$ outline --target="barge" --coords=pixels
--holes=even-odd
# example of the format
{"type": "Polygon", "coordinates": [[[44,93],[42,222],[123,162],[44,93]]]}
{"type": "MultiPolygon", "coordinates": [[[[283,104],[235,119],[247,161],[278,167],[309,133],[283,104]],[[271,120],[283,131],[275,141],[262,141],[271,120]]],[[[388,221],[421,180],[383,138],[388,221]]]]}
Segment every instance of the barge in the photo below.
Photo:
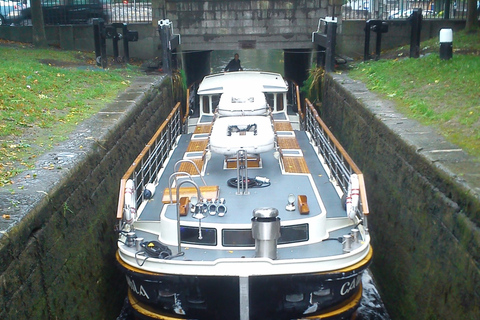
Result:
{"type": "Polygon", "coordinates": [[[277,73],[249,71],[207,75],[195,91],[198,108],[194,114],[177,104],[157,132],[121,179],[117,214],[119,234],[116,258],[128,284],[128,299],[138,319],[228,319],[232,320],[297,319],[347,319],[353,316],[362,296],[362,274],[371,262],[372,254],[367,218],[369,212],[363,175],[322,121],[309,101],[300,105],[298,87],[291,86],[277,73]]]}

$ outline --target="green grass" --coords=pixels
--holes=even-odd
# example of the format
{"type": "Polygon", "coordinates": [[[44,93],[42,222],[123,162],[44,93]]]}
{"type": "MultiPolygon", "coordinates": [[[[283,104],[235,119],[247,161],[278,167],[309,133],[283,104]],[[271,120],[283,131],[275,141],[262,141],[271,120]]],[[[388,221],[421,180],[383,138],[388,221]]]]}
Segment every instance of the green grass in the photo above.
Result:
{"type": "MultiPolygon", "coordinates": [[[[433,126],[449,141],[456,144],[475,157],[480,161],[480,56],[478,50],[480,50],[480,34],[455,33],[453,43],[454,49],[453,58],[449,60],[440,60],[439,55],[439,49],[438,38],[427,41],[420,46],[430,48],[432,52],[417,59],[407,58],[373,61],[358,64],[349,72],[349,76],[365,83],[369,89],[382,95],[386,98],[394,101],[399,111],[409,117],[415,118],[424,124],[433,126]]],[[[402,48],[399,48],[399,57],[402,48]]]]}
{"type": "Polygon", "coordinates": [[[12,177],[28,168],[32,168],[36,157],[68,137],[69,133],[73,131],[78,123],[94,114],[115,98],[119,92],[129,85],[129,79],[140,74],[137,67],[116,68],[104,70],[95,66],[93,53],[44,49],[34,49],[27,46],[0,46],[0,116],[0,186],[13,183],[12,177]]]}

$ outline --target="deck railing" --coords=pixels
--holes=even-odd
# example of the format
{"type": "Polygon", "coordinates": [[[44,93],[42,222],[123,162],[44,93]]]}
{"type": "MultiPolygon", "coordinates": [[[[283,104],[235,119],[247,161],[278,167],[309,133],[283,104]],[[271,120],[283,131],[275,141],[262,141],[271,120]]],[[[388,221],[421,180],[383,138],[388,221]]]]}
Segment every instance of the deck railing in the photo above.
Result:
{"type": "Polygon", "coordinates": [[[176,105],[152,138],[138,156],[121,179],[119,195],[119,200],[117,210],[117,218],[122,220],[125,202],[125,188],[128,180],[132,178],[135,188],[135,209],[144,201],[144,194],[145,186],[149,183],[155,183],[158,175],[176,142],[176,138],[182,133],[181,103],[177,103],[176,105]]]}
{"type": "MultiPolygon", "coordinates": [[[[360,194],[360,201],[358,209],[361,217],[365,218],[369,213],[367,198],[363,174],[322,120],[309,100],[305,98],[306,104],[305,112],[306,114],[305,125],[306,131],[310,133],[314,142],[330,171],[331,179],[335,180],[344,193],[347,193],[350,177],[354,173],[358,175],[360,194]]],[[[366,218],[364,223],[366,227],[366,218]]]]}
{"type": "Polygon", "coordinates": [[[301,103],[301,98],[300,89],[299,85],[295,82],[293,81],[289,81],[289,93],[291,96],[291,103],[296,107],[299,118],[300,126],[302,126],[303,125],[305,116],[304,115],[304,109],[302,104],[301,103]]]}

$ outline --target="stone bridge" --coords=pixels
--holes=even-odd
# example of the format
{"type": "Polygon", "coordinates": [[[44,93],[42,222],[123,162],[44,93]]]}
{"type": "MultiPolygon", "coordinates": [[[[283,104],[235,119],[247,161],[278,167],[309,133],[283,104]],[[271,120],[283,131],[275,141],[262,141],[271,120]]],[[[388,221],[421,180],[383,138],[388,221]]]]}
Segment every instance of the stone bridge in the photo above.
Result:
{"type": "MultiPolygon", "coordinates": [[[[157,24],[159,20],[169,19],[172,23],[174,34],[179,34],[181,38],[181,51],[239,50],[244,49],[276,49],[293,50],[314,49],[312,42],[312,32],[317,31],[320,18],[331,17],[338,17],[336,52],[340,55],[355,58],[362,58],[365,44],[365,20],[342,20],[342,0],[176,0],[152,0],[152,23],[129,23],[129,29],[138,31],[139,35],[138,41],[130,43],[130,57],[145,59],[149,59],[161,56],[161,48],[157,24]]],[[[68,50],[94,51],[93,27],[88,25],[51,25],[45,27],[48,44],[68,50]]],[[[410,25],[404,18],[395,20],[388,20],[389,32],[382,36],[382,50],[409,44],[410,35],[410,25]]],[[[463,28],[465,21],[459,20],[427,19],[422,22],[422,40],[437,36],[441,28],[449,27],[458,30],[463,28]]],[[[0,39],[25,42],[33,42],[32,27],[5,27],[0,28],[0,39]]],[[[112,53],[111,40],[107,44],[107,52],[112,53]]],[[[374,48],[375,43],[371,40],[370,47],[374,48]]]]}
{"type": "Polygon", "coordinates": [[[341,15],[342,0],[296,0],[286,1],[264,0],[161,0],[152,6],[159,5],[158,12],[161,19],[169,19],[173,26],[173,32],[181,34],[182,50],[226,50],[249,49],[293,49],[312,48],[312,32],[317,30],[319,18],[341,15]]]}

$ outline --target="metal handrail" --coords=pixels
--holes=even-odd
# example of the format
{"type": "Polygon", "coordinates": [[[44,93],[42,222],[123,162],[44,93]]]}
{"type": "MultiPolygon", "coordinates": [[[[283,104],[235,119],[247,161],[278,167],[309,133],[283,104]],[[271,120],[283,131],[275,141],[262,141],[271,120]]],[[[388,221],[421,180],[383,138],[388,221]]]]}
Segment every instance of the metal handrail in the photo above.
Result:
{"type": "Polygon", "coordinates": [[[176,143],[176,138],[180,135],[182,130],[181,107],[180,101],[178,102],[162,124],[134,161],[121,179],[120,184],[119,199],[117,209],[117,219],[122,219],[125,202],[125,187],[128,179],[133,179],[137,196],[135,200],[136,209],[143,199],[143,192],[138,192],[143,190],[148,183],[156,182],[159,173],[170,151],[176,143]]]}
{"type": "Polygon", "coordinates": [[[186,97],[187,95],[186,104],[186,108],[185,113],[183,117],[183,121],[185,124],[188,120],[188,119],[190,112],[190,98],[189,100],[190,94],[190,88],[191,87],[187,88],[186,97]]]}
{"type": "Polygon", "coordinates": [[[305,115],[303,109],[303,104],[301,104],[301,97],[300,92],[300,88],[295,82],[296,97],[297,111],[298,111],[300,126],[302,129],[305,119],[305,115]]]}
{"type": "Polygon", "coordinates": [[[331,176],[330,178],[335,180],[345,194],[348,190],[348,186],[351,174],[356,173],[359,181],[360,197],[360,202],[359,209],[362,217],[366,217],[369,213],[369,210],[363,173],[361,171],[322,120],[309,100],[305,98],[306,106],[306,122],[305,120],[306,131],[310,133],[312,138],[330,170],[331,176]]]}
{"type": "Polygon", "coordinates": [[[193,161],[189,159],[181,159],[176,162],[174,166],[174,172],[178,172],[176,171],[179,170],[181,164],[186,163],[193,165],[200,178],[205,186],[207,185],[196,163],[193,161]]]}
{"type": "MultiPolygon", "coordinates": [[[[195,188],[197,192],[197,197],[198,201],[201,201],[202,197],[200,190],[198,186],[194,181],[190,180],[184,180],[179,183],[176,187],[176,196],[177,202],[176,209],[177,231],[177,254],[181,254],[181,238],[180,217],[180,203],[179,199],[180,193],[180,188],[184,183],[188,183],[192,184],[195,188]]],[[[200,226],[199,229],[200,231],[200,226]]]]}

